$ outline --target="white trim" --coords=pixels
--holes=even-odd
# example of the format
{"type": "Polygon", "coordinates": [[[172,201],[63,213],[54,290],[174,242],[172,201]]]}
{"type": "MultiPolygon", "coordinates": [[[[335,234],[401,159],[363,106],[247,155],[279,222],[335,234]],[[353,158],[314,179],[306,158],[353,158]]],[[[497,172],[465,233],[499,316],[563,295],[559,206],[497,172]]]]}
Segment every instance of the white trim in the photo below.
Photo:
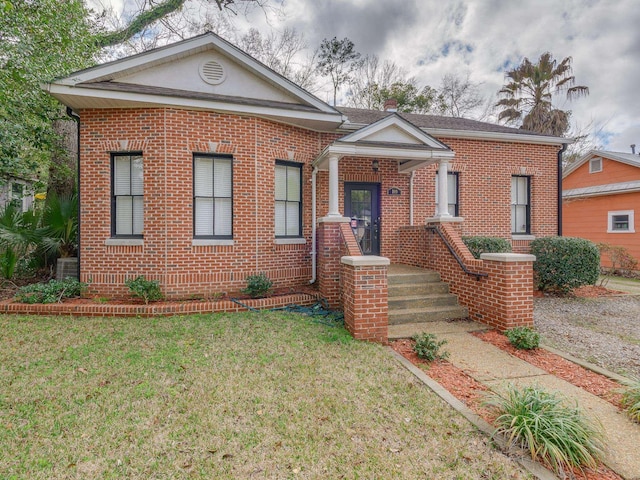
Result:
{"type": "Polygon", "coordinates": [[[623,211],[608,211],[607,233],[614,234],[620,234],[635,233],[634,216],[634,210],[627,210],[623,211]],[[622,215],[628,215],[628,220],[629,228],[626,230],[613,230],[613,216],[620,216],[622,215]]]}
{"type": "Polygon", "coordinates": [[[365,255],[361,256],[345,256],[341,257],[341,263],[352,266],[356,267],[377,266],[386,266],[390,265],[390,259],[385,257],[370,255],[365,255]]]}
{"type": "Polygon", "coordinates": [[[513,234],[512,232],[512,241],[514,240],[527,241],[531,241],[536,239],[536,235],[525,234],[519,235],[521,234],[513,234]]]}
{"type": "Polygon", "coordinates": [[[192,239],[192,246],[234,246],[234,240],[230,239],[192,239]]]}
{"type": "Polygon", "coordinates": [[[506,253],[483,253],[480,255],[480,259],[483,260],[495,261],[507,263],[522,262],[533,262],[537,259],[535,255],[528,254],[506,253]]]}
{"type": "Polygon", "coordinates": [[[105,246],[144,246],[144,239],[139,239],[117,238],[109,238],[105,240],[105,246]]]}
{"type": "Polygon", "coordinates": [[[275,238],[274,240],[274,244],[279,245],[287,245],[302,244],[306,244],[306,239],[304,238],[275,238]]]}

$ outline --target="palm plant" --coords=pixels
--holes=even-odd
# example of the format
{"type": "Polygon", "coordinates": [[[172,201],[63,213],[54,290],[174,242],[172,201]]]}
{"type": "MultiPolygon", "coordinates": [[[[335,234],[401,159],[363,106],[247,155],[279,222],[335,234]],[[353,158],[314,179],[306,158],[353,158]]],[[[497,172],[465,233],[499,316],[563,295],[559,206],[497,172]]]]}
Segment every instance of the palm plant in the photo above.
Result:
{"type": "Polygon", "coordinates": [[[77,195],[57,195],[55,192],[48,194],[42,217],[41,226],[39,230],[39,246],[48,258],[52,256],[66,258],[75,256],[77,252],[78,218],[78,200],[77,195]]]}
{"type": "Polygon", "coordinates": [[[555,108],[552,101],[554,94],[565,92],[568,100],[588,95],[589,91],[588,87],[580,85],[575,86],[575,78],[572,74],[572,57],[566,57],[559,64],[549,52],[544,52],[535,64],[525,57],[519,66],[505,73],[509,82],[498,92],[503,98],[495,105],[503,108],[499,115],[499,119],[510,123],[522,121],[522,128],[547,135],[560,136],[566,133],[569,128],[569,120],[571,112],[555,108]]]}
{"type": "Polygon", "coordinates": [[[32,212],[23,212],[13,204],[8,204],[0,215],[0,275],[6,279],[10,279],[14,276],[18,262],[33,249],[37,241],[37,234],[38,216],[32,212]]]}

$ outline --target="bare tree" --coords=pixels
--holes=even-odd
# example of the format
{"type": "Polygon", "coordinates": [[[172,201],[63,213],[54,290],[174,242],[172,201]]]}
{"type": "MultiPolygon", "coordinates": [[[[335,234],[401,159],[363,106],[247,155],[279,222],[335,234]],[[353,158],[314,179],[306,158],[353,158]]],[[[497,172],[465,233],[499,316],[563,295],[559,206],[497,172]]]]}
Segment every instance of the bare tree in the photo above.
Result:
{"type": "MultiPolygon", "coordinates": [[[[390,88],[391,85],[398,83],[410,83],[405,71],[393,62],[387,61],[381,62],[378,56],[374,55],[366,55],[356,66],[354,70],[347,94],[347,104],[356,108],[375,109],[381,109],[379,90],[390,88]]],[[[415,85],[415,81],[411,82],[415,85]]]]}
{"type": "Polygon", "coordinates": [[[479,84],[471,82],[469,73],[464,77],[454,74],[446,74],[442,78],[439,92],[443,100],[444,109],[440,112],[446,116],[458,117],[469,117],[484,104],[484,100],[479,92],[479,84]]]}

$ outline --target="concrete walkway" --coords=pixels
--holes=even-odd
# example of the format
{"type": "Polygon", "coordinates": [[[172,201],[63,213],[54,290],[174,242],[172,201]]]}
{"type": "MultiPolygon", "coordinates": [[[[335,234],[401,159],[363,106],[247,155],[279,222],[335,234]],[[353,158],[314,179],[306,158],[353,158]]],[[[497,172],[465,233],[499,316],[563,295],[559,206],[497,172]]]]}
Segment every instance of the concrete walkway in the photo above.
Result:
{"type": "Polygon", "coordinates": [[[633,423],[615,407],[606,401],[525,362],[474,336],[469,332],[486,329],[482,324],[465,321],[454,322],[433,322],[420,325],[423,331],[434,334],[440,339],[446,339],[448,342],[445,348],[449,353],[448,361],[494,391],[501,392],[510,384],[539,386],[549,391],[558,391],[568,399],[575,400],[585,413],[601,423],[605,431],[608,451],[605,460],[605,464],[627,480],[640,479],[640,425],[633,423]]]}
{"type": "Polygon", "coordinates": [[[620,291],[625,292],[632,295],[640,295],[640,280],[619,277],[605,276],[600,278],[598,284],[601,284],[607,288],[620,291]]]}

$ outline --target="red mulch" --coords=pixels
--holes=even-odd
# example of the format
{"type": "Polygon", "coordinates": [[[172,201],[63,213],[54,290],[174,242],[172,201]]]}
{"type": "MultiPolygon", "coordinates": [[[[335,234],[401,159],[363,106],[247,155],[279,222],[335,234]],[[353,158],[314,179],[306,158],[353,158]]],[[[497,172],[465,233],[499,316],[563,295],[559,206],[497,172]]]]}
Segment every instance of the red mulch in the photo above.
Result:
{"type": "Polygon", "coordinates": [[[485,332],[474,332],[473,335],[487,342],[492,344],[514,356],[523,360],[543,370],[609,402],[621,410],[622,395],[617,391],[621,388],[620,384],[604,376],[582,367],[557,355],[543,349],[527,350],[519,350],[512,346],[506,336],[494,330],[485,332]]]}
{"type": "MultiPolygon", "coordinates": [[[[525,352],[530,355],[519,356],[522,352],[511,346],[505,336],[493,331],[475,334],[480,338],[491,343],[508,352],[583,389],[601,397],[618,407],[620,406],[620,395],[611,391],[621,387],[616,382],[574,364],[561,357],[539,349],[534,352],[525,352]],[[570,369],[579,371],[571,373],[570,369]]],[[[490,424],[495,417],[488,409],[482,406],[482,402],[489,389],[447,361],[437,361],[429,363],[419,358],[413,350],[414,341],[405,339],[391,342],[391,347],[417,366],[425,370],[427,374],[490,424]]],[[[577,470],[573,472],[575,478],[583,478],[587,480],[623,480],[621,477],[604,465],[600,465],[596,470],[586,469],[583,473],[577,470]]]]}

